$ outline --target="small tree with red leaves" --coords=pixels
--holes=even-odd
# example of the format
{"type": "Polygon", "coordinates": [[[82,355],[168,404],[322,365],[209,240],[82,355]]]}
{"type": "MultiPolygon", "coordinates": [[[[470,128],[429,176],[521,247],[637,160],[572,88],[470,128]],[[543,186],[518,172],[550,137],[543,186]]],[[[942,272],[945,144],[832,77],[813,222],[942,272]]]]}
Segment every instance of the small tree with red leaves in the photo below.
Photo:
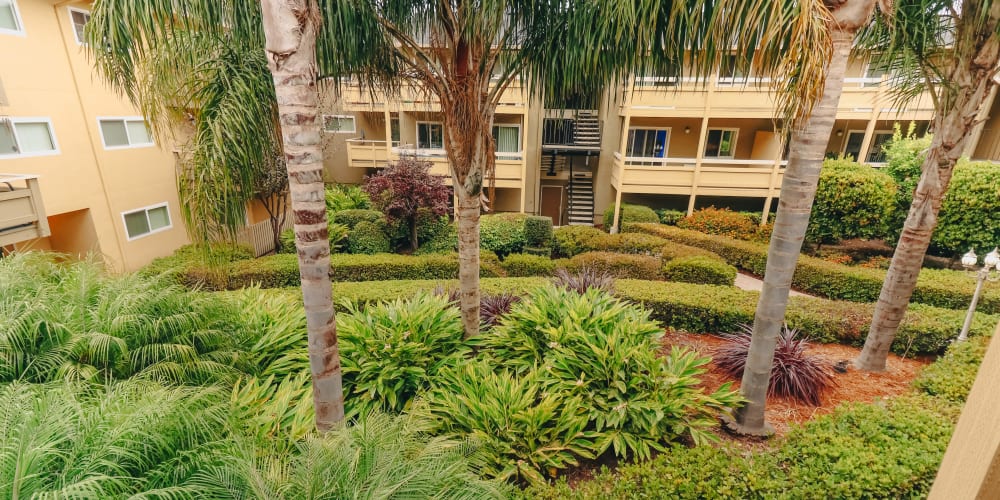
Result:
{"type": "Polygon", "coordinates": [[[417,229],[419,211],[425,210],[439,217],[448,213],[448,202],[451,192],[441,177],[430,175],[431,163],[408,158],[404,158],[373,175],[366,177],[364,187],[371,199],[373,207],[383,212],[390,223],[398,221],[405,221],[409,227],[411,249],[416,250],[419,246],[417,229]]]}

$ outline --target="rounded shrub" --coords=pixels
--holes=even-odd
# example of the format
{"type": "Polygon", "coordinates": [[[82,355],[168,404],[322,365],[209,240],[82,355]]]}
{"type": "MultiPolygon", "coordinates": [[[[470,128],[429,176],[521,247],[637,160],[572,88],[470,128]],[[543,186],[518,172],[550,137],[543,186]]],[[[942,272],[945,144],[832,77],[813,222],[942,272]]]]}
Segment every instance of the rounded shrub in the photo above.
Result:
{"type": "Polygon", "coordinates": [[[349,253],[356,254],[369,254],[386,253],[390,252],[391,248],[389,237],[386,234],[384,224],[380,224],[368,221],[362,221],[357,223],[355,227],[348,232],[347,241],[347,249],[349,253]]]}
{"type": "Polygon", "coordinates": [[[668,225],[675,225],[686,216],[686,212],[680,210],[666,209],[661,209],[656,211],[656,212],[660,219],[660,223],[668,225]]]}
{"type": "Polygon", "coordinates": [[[547,257],[527,254],[511,254],[502,262],[502,266],[508,277],[550,276],[556,269],[556,262],[547,257]]]}
{"type": "Polygon", "coordinates": [[[554,236],[555,252],[560,256],[567,257],[571,257],[594,248],[595,244],[594,242],[603,238],[607,235],[598,229],[588,226],[562,226],[554,231],[554,236]]]}
{"type": "Polygon", "coordinates": [[[719,259],[701,255],[695,255],[673,259],[664,265],[661,272],[666,280],[690,283],[718,285],[733,285],[737,272],[736,268],[719,259]]]}
{"type": "Polygon", "coordinates": [[[482,249],[491,251],[503,257],[508,254],[521,252],[526,243],[525,234],[525,223],[526,215],[510,213],[483,215],[480,220],[480,245],[482,249]]]}
{"type": "Polygon", "coordinates": [[[528,216],[524,221],[524,226],[525,244],[529,247],[550,247],[553,236],[553,223],[551,217],[539,216],[528,216]]]}
{"type": "MultiPolygon", "coordinates": [[[[660,223],[660,217],[650,208],[645,206],[623,203],[621,212],[619,216],[619,226],[623,225],[627,223],[660,223]]],[[[616,205],[612,204],[604,213],[604,227],[607,231],[612,227],[616,205]]]]}
{"type": "Polygon", "coordinates": [[[375,210],[361,209],[349,209],[344,211],[333,212],[329,214],[330,221],[346,226],[350,229],[353,229],[361,222],[379,223],[380,222],[385,223],[385,216],[380,212],[375,210]]]}
{"type": "Polygon", "coordinates": [[[833,243],[847,239],[873,239],[885,237],[896,204],[896,184],[890,175],[866,165],[843,159],[829,159],[824,161],[807,232],[807,240],[819,243],[833,243]]]}
{"type": "Polygon", "coordinates": [[[895,209],[892,216],[888,222],[887,239],[896,241],[901,231],[909,210],[915,188],[920,178],[922,165],[926,152],[930,146],[931,140],[930,135],[919,138],[910,135],[904,136],[898,130],[892,139],[884,147],[886,161],[885,172],[891,176],[896,183],[897,189],[895,195],[895,209]]]}
{"type": "Polygon", "coordinates": [[[938,252],[944,255],[957,255],[965,252],[972,248],[981,254],[993,249],[1000,241],[1000,165],[987,162],[961,162],[955,169],[947,193],[944,198],[939,216],[938,224],[932,238],[932,247],[938,252]]]}
{"type": "Polygon", "coordinates": [[[693,212],[691,216],[686,217],[677,222],[677,227],[693,230],[709,234],[719,235],[742,240],[755,240],[761,236],[760,226],[750,217],[745,214],[723,208],[707,207],[693,212]]]}
{"type": "Polygon", "coordinates": [[[570,272],[577,272],[587,269],[605,273],[617,278],[625,278],[649,280],[659,279],[661,275],[660,269],[661,261],[659,257],[631,254],[624,254],[608,252],[588,252],[572,257],[565,267],[570,272]]]}

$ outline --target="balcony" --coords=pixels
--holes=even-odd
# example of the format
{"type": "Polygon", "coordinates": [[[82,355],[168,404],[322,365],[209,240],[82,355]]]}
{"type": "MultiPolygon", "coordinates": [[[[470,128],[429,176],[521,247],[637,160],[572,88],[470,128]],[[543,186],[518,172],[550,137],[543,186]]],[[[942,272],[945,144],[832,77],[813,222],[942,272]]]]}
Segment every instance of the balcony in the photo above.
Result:
{"type": "MultiPolygon", "coordinates": [[[[380,92],[373,92],[357,83],[348,83],[340,90],[338,95],[341,107],[344,111],[355,112],[385,111],[388,103],[389,111],[434,112],[440,112],[439,99],[430,91],[417,85],[404,85],[399,88],[399,95],[390,97],[380,92]]],[[[498,113],[518,113],[526,111],[529,99],[527,91],[516,81],[511,83],[501,96],[496,111],[498,113]]]]}
{"type": "Polygon", "coordinates": [[[695,158],[659,158],[625,157],[616,151],[611,183],[622,193],[729,196],[762,198],[778,195],[786,161],[738,159],[706,158],[699,161],[695,158]]]}
{"type": "MultiPolygon", "coordinates": [[[[409,144],[394,143],[390,149],[385,141],[377,141],[357,139],[346,140],[348,155],[348,166],[358,168],[381,168],[402,157],[411,157],[432,163],[430,173],[444,178],[446,184],[451,185],[452,180],[446,154],[443,149],[421,149],[409,144]]],[[[525,163],[523,152],[517,153],[496,153],[495,167],[496,177],[496,187],[503,188],[521,188],[523,183],[525,163]]]]}
{"type": "MultiPolygon", "coordinates": [[[[705,116],[734,118],[747,117],[769,118],[773,116],[776,104],[770,78],[750,79],[713,78],[707,81],[692,78],[676,79],[647,77],[635,79],[632,91],[625,90],[621,113],[638,117],[645,116],[658,117],[669,111],[669,116],[699,118],[705,116]]],[[[870,119],[873,114],[899,115],[900,119],[913,120],[928,120],[933,118],[933,106],[927,93],[909,102],[903,110],[890,108],[891,99],[880,91],[883,82],[880,78],[852,77],[845,79],[837,115],[837,119],[870,119]]]]}
{"type": "Polygon", "coordinates": [[[38,177],[32,175],[0,174],[0,246],[5,246],[33,239],[46,237],[51,234],[44,208],[38,183],[38,177]]]}

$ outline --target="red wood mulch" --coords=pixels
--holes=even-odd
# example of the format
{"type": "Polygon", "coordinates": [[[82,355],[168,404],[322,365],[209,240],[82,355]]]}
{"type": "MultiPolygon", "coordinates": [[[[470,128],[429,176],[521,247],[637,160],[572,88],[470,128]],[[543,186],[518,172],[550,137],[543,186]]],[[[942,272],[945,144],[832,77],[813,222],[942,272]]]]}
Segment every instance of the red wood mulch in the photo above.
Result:
{"type": "MultiPolygon", "coordinates": [[[[778,436],[786,433],[791,424],[804,422],[816,416],[832,412],[834,408],[845,402],[872,402],[880,398],[898,396],[911,390],[911,383],[930,359],[906,359],[890,354],[886,371],[881,373],[871,373],[855,370],[849,365],[847,373],[835,373],[837,384],[821,395],[822,406],[816,407],[790,399],[775,397],[767,400],[766,420],[774,426],[778,436]]],[[[674,345],[687,346],[706,356],[711,356],[713,349],[725,341],[715,335],[682,333],[668,330],[663,339],[664,350],[674,345]]],[[[861,349],[835,344],[812,343],[807,352],[826,359],[832,364],[845,360],[853,360],[861,349]]],[[[703,388],[712,391],[728,381],[734,382],[733,388],[738,388],[740,380],[733,380],[710,363],[706,374],[701,375],[703,388]]]]}

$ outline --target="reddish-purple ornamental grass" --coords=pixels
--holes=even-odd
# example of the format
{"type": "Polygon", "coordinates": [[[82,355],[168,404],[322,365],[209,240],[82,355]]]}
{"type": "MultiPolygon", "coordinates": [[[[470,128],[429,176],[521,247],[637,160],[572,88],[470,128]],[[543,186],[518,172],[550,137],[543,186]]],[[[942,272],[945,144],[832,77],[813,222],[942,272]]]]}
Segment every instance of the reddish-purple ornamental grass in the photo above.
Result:
{"type": "MultiPolygon", "coordinates": [[[[837,384],[830,363],[820,358],[806,354],[808,340],[801,338],[796,338],[799,332],[786,326],[782,327],[775,352],[768,392],[768,396],[776,396],[790,397],[815,406],[821,405],[820,396],[824,390],[837,384]]],[[[742,377],[751,341],[752,329],[749,325],[741,325],[742,333],[720,335],[727,342],[716,348],[713,356],[715,364],[724,372],[730,376],[738,379],[742,377]]]]}

